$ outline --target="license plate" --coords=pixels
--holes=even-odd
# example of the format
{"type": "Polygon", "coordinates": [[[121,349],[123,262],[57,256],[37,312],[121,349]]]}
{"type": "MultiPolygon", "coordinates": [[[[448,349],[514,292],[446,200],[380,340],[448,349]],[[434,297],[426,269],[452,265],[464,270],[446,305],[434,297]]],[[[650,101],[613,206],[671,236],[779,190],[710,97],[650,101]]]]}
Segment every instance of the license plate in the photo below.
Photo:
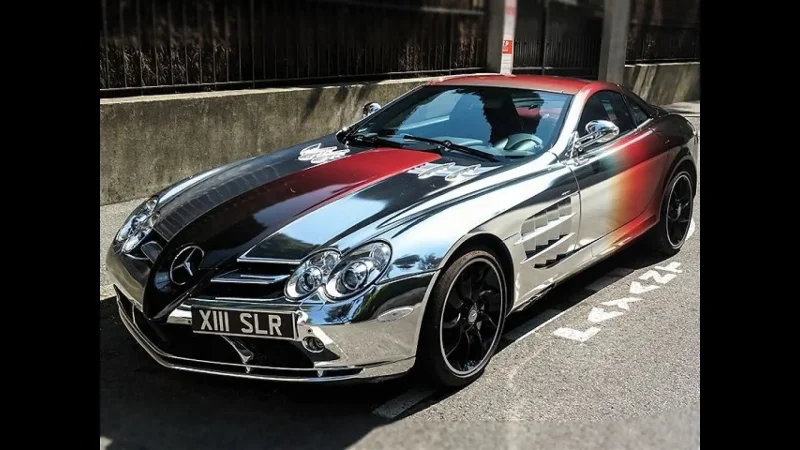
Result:
{"type": "Polygon", "coordinates": [[[296,339],[296,319],[294,313],[276,312],[263,312],[200,308],[192,308],[192,329],[194,333],[276,339],[296,339]]]}

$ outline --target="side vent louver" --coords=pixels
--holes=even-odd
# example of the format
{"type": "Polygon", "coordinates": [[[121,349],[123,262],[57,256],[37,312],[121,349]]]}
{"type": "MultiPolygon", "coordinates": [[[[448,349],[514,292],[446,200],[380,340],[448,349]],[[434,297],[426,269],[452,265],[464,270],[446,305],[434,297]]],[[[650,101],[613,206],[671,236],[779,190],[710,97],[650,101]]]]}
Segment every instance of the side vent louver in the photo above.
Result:
{"type": "Polygon", "coordinates": [[[572,222],[575,215],[572,203],[574,197],[568,197],[552,205],[526,220],[522,226],[520,238],[517,243],[524,246],[526,257],[525,263],[533,263],[535,268],[547,268],[556,264],[571,254],[574,249],[575,234],[573,230],[572,222]]]}

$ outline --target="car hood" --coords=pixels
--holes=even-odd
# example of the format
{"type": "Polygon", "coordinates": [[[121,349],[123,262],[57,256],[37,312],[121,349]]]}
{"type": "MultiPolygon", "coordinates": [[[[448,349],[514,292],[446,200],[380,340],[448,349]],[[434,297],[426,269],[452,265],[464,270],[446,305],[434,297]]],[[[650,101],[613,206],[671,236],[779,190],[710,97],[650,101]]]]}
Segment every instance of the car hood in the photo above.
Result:
{"type": "Polygon", "coordinates": [[[360,148],[343,146],[332,135],[324,138],[263,156],[237,162],[194,176],[159,193],[159,218],[154,229],[168,242],[162,255],[167,258],[186,245],[199,245],[206,252],[201,268],[219,267],[244,255],[249,258],[300,260],[316,248],[327,246],[341,247],[339,241],[352,233],[377,230],[397,214],[427,199],[500,167],[497,163],[479,163],[471,157],[444,157],[434,152],[389,148],[360,148]]]}

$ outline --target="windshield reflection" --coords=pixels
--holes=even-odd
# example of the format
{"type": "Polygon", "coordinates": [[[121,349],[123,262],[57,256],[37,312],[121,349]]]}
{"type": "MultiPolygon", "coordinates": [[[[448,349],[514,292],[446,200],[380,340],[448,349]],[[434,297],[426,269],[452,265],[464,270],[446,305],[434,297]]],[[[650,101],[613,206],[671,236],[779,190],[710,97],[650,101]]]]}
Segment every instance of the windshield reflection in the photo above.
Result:
{"type": "Polygon", "coordinates": [[[571,96],[566,94],[532,90],[476,86],[426,86],[395,103],[373,114],[355,133],[364,136],[379,136],[389,139],[394,139],[412,147],[418,145],[427,146],[431,144],[403,142],[402,135],[411,135],[424,138],[450,142],[503,158],[519,158],[535,156],[550,148],[555,141],[561,128],[571,96]]]}

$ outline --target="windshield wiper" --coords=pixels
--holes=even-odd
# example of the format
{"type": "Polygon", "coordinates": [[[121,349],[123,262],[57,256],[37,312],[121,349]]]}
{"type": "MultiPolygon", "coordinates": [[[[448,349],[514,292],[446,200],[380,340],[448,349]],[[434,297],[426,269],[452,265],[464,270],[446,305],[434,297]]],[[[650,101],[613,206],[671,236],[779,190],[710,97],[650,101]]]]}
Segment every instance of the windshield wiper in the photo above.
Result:
{"type": "Polygon", "coordinates": [[[496,162],[500,160],[493,155],[481,151],[467,146],[456,144],[448,140],[439,140],[405,134],[395,136],[407,140],[423,142],[443,147],[449,150],[458,151],[486,160],[496,162]]]}
{"type": "MultiPolygon", "coordinates": [[[[382,136],[374,135],[369,136],[361,134],[353,134],[346,139],[349,141],[354,141],[360,144],[373,145],[371,146],[379,145],[383,145],[390,146],[398,148],[406,148],[404,143],[398,142],[392,140],[382,136]]],[[[440,150],[436,148],[435,152],[441,154],[440,150]]]]}

